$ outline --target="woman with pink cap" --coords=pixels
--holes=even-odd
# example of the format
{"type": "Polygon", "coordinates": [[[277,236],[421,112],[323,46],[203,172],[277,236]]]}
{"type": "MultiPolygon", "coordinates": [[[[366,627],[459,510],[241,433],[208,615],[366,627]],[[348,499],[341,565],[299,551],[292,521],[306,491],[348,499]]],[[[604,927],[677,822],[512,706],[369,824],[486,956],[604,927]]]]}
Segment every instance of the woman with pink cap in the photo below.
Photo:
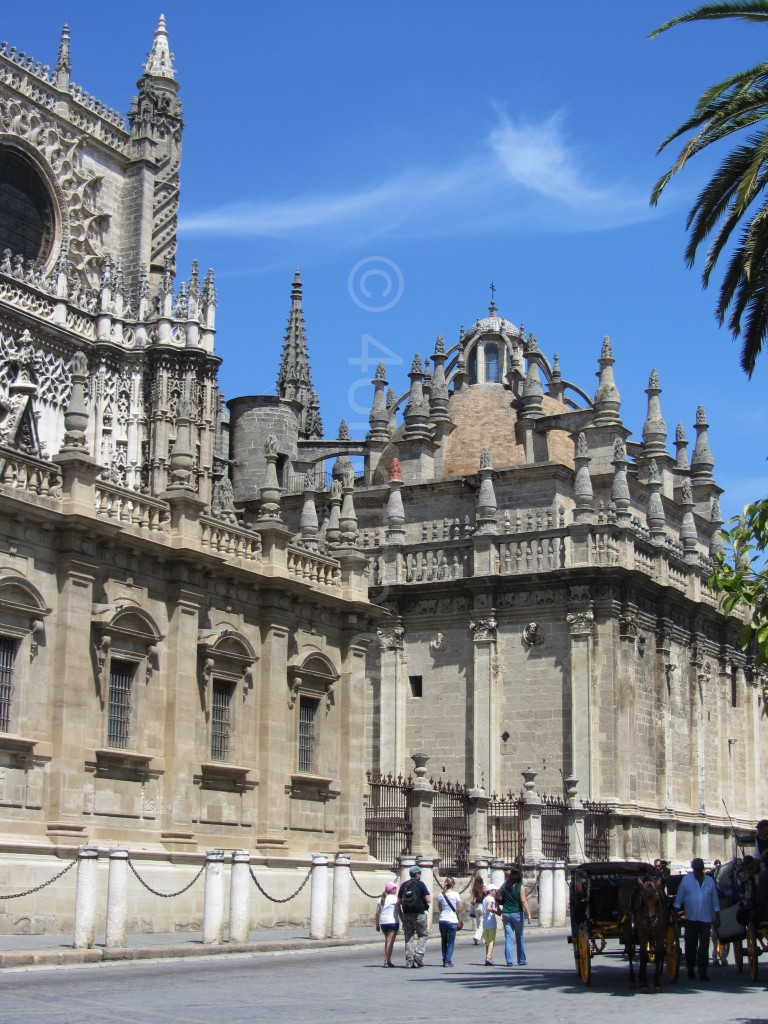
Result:
{"type": "Polygon", "coordinates": [[[397,885],[388,881],[377,903],[375,920],[376,930],[384,933],[384,967],[394,967],[391,958],[395,941],[399,928],[399,923],[396,910],[397,900],[397,885]]]}

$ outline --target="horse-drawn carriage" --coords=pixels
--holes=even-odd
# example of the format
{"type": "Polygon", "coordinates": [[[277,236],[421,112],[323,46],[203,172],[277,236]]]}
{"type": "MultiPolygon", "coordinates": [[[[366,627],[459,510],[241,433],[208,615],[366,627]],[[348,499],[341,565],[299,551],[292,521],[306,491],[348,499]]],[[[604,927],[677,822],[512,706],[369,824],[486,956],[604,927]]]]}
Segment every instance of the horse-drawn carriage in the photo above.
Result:
{"type": "Polygon", "coordinates": [[[591,984],[592,958],[605,950],[609,939],[615,938],[623,945],[629,962],[630,984],[634,984],[634,951],[637,946],[640,952],[640,984],[645,988],[648,962],[652,959],[655,966],[654,986],[659,987],[660,975],[665,962],[667,977],[673,982],[678,979],[680,960],[679,926],[665,887],[665,879],[652,865],[641,862],[600,862],[586,863],[572,869],[570,880],[570,906],[571,934],[567,940],[573,945],[576,968],[584,984],[591,984]]]}
{"type": "Polygon", "coordinates": [[[760,862],[747,855],[725,863],[715,874],[721,906],[720,927],[717,931],[717,938],[724,961],[732,947],[737,968],[741,972],[745,956],[752,980],[757,980],[759,956],[768,952],[768,879],[761,879],[760,862]]]}

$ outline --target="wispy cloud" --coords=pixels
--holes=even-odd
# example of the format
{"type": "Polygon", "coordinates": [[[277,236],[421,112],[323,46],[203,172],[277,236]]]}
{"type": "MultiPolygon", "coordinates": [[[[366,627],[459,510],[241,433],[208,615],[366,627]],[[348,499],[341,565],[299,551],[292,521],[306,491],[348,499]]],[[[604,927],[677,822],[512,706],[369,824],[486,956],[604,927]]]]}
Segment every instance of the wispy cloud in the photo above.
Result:
{"type": "Polygon", "coordinates": [[[241,202],[206,209],[183,219],[180,228],[187,233],[276,237],[288,237],[297,233],[322,235],[332,233],[379,235],[392,232],[430,234],[473,230],[493,223],[500,228],[532,226],[562,230],[604,230],[651,217],[645,190],[590,182],[580,167],[579,152],[567,142],[558,115],[540,123],[513,121],[502,115],[493,130],[478,144],[473,155],[441,168],[418,168],[346,193],[310,194],[275,201],[241,202]]]}

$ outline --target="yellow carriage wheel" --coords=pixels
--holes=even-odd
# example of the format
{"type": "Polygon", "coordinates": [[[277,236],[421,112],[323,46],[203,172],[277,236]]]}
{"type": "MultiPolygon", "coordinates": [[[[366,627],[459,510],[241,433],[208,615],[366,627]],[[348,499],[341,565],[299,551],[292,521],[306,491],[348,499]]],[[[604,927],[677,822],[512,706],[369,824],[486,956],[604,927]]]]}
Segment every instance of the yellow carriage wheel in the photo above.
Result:
{"type": "Polygon", "coordinates": [[[579,974],[585,986],[590,986],[591,982],[591,957],[589,933],[586,924],[582,924],[579,928],[577,939],[577,949],[578,953],[577,960],[579,974]]]}
{"type": "Polygon", "coordinates": [[[670,982],[675,983],[678,979],[680,967],[680,945],[679,930],[675,922],[669,922],[665,934],[665,963],[667,976],[670,982]]]}

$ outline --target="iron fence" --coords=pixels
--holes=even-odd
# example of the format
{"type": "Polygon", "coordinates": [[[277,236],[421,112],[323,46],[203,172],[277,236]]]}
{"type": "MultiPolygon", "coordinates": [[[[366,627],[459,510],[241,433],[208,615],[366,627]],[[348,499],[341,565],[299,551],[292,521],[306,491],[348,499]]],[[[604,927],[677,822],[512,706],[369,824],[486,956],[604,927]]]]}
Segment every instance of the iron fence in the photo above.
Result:
{"type": "Polygon", "coordinates": [[[489,802],[487,815],[488,835],[487,843],[493,857],[502,860],[507,864],[515,863],[523,864],[525,855],[524,810],[524,800],[522,794],[514,796],[511,792],[504,796],[493,795],[489,802]]]}
{"type": "Polygon", "coordinates": [[[394,864],[399,857],[410,852],[412,837],[412,793],[413,781],[411,777],[406,778],[367,771],[369,790],[365,810],[365,832],[371,856],[384,863],[394,864]]]}
{"type": "Polygon", "coordinates": [[[430,780],[435,790],[432,812],[432,840],[440,858],[440,874],[444,877],[449,875],[463,877],[469,874],[469,852],[470,842],[469,819],[469,796],[467,787],[457,783],[430,780]]]}
{"type": "Polygon", "coordinates": [[[585,855],[587,861],[608,861],[610,852],[609,834],[610,824],[610,810],[607,804],[596,801],[590,801],[584,800],[583,805],[585,810],[584,823],[585,855]]]}
{"type": "Polygon", "coordinates": [[[541,799],[541,828],[542,852],[545,859],[569,860],[568,808],[561,797],[556,795],[551,796],[543,795],[541,799]]]}

